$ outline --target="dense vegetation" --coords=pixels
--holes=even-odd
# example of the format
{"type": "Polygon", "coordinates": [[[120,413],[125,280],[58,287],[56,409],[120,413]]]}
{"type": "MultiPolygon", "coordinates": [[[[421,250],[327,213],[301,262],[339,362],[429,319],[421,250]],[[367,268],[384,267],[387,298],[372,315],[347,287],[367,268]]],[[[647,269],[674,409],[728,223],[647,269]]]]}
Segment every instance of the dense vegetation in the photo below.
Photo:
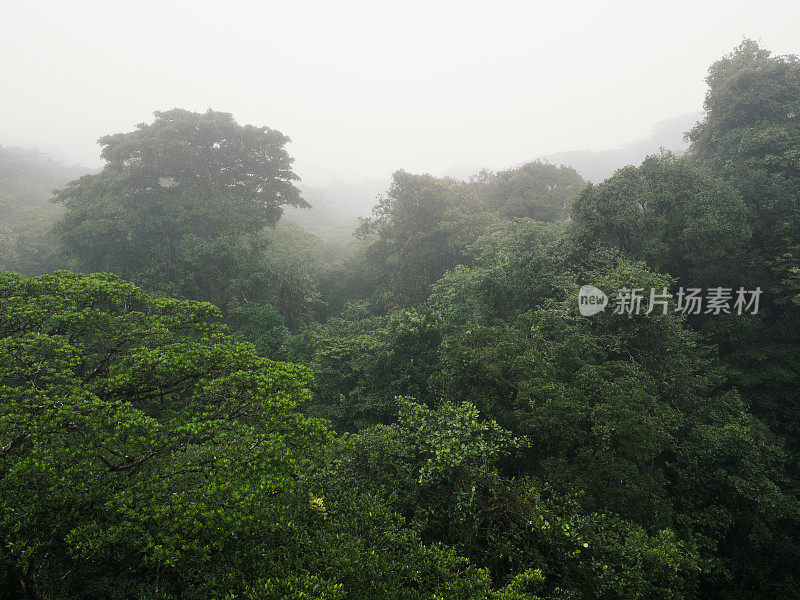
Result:
{"type": "MultiPolygon", "coordinates": [[[[0,297],[0,596],[34,599],[373,599],[615,600],[800,598],[800,368],[800,60],[774,55],[748,40],[710,67],[704,118],[687,134],[692,146],[682,157],[664,151],[593,186],[571,168],[536,162],[462,181],[400,171],[348,244],[322,239],[281,218],[283,207],[304,207],[281,132],[238,124],[226,113],[163,112],[134,132],[101,138],[105,169],[73,180],[56,193],[58,223],[37,235],[47,257],[36,263],[20,259],[25,220],[6,217],[0,297]],[[582,317],[575,299],[584,283],[603,289],[761,288],[759,311],[686,314],[675,310],[582,317]]],[[[1,214],[20,214],[22,188],[0,175],[1,214]]]]}

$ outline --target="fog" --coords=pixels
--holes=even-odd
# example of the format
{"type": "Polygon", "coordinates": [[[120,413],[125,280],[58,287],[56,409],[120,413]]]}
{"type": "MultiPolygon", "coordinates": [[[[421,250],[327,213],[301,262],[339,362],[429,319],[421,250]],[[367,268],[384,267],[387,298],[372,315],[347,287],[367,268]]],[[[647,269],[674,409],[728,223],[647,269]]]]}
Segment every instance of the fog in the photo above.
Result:
{"type": "Polygon", "coordinates": [[[757,15],[751,2],[515,2],[266,2],[262,3],[140,2],[5,2],[0,27],[0,143],[40,147],[92,168],[101,164],[96,138],[151,120],[152,111],[178,107],[201,111],[212,108],[232,113],[240,123],[267,125],[290,136],[296,171],[307,186],[386,177],[397,168],[439,174],[482,167],[503,168],[541,156],[576,150],[613,149],[650,135],[657,123],[702,109],[706,67],[748,35],[777,53],[796,52],[800,41],[800,2],[759,2],[757,15]]]}

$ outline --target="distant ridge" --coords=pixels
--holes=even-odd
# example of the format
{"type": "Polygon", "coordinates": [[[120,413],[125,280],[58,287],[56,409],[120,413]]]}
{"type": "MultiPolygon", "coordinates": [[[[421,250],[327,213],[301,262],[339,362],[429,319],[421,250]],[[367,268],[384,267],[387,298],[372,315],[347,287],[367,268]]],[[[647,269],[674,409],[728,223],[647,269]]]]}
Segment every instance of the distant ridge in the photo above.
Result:
{"type": "Polygon", "coordinates": [[[539,158],[557,164],[563,164],[574,168],[587,180],[597,183],[611,176],[616,170],[625,166],[640,164],[645,157],[659,152],[661,148],[680,154],[686,150],[688,145],[683,139],[684,133],[691,129],[701,117],[701,113],[689,113],[660,122],[655,126],[653,134],[648,137],[628,143],[618,148],[598,151],[585,150],[569,151],[545,155],[539,158]]]}

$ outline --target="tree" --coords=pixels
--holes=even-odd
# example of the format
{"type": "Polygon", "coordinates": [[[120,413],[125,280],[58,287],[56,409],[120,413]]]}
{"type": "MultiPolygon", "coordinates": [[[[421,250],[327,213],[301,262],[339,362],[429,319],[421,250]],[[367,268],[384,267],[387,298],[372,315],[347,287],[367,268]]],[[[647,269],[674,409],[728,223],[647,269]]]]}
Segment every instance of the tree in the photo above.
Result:
{"type": "Polygon", "coordinates": [[[236,586],[240,575],[221,565],[258,565],[274,542],[292,535],[287,519],[292,490],[305,462],[319,457],[327,435],[323,425],[298,415],[291,407],[306,397],[311,373],[300,367],[274,363],[256,356],[249,345],[232,343],[224,334],[217,309],[208,304],[154,298],[111,275],[84,276],[62,273],[31,280],[7,272],[0,276],[0,357],[2,456],[0,479],[2,547],[28,597],[49,597],[59,588],[59,597],[116,597],[127,588],[134,595],[159,594],[205,597],[236,586]]]}
{"type": "Polygon", "coordinates": [[[504,222],[519,218],[548,222],[567,220],[573,200],[585,182],[573,169],[534,161],[515,169],[504,170],[496,174],[483,171],[466,183],[448,179],[438,179],[428,175],[415,175],[402,171],[396,172],[388,192],[373,209],[373,217],[362,219],[355,235],[369,242],[364,259],[374,280],[397,303],[402,305],[417,304],[428,296],[430,286],[448,270],[471,261],[473,254],[470,247],[481,236],[497,229],[504,222]]]}
{"type": "Polygon", "coordinates": [[[441,338],[441,324],[437,314],[424,310],[404,309],[393,312],[389,317],[342,318],[330,319],[325,326],[313,326],[289,342],[291,358],[309,365],[318,377],[313,399],[308,406],[309,413],[330,419],[338,430],[352,431],[377,423],[391,423],[397,416],[398,407],[395,396],[412,394],[421,402],[433,402],[436,398],[432,376],[437,367],[436,355],[441,338]]]}
{"type": "Polygon", "coordinates": [[[732,52],[710,66],[706,81],[709,87],[705,100],[705,118],[687,134],[692,143],[690,154],[695,160],[713,169],[738,188],[748,208],[755,246],[770,262],[789,252],[797,260],[800,205],[800,108],[796,102],[800,92],[800,60],[795,56],[774,56],[751,39],[746,39],[732,52]]]}
{"type": "Polygon", "coordinates": [[[33,279],[7,272],[0,274],[0,569],[0,588],[32,600],[47,599],[153,598],[176,599],[241,597],[262,600],[302,597],[324,600],[369,598],[414,599],[446,597],[476,599],[486,597],[486,575],[446,548],[423,545],[397,514],[367,494],[325,497],[312,481],[315,468],[324,465],[332,437],[323,422],[303,416],[295,408],[310,397],[311,372],[306,368],[260,358],[252,345],[233,341],[221,323],[219,311],[211,304],[154,297],[112,275],[80,275],[62,272],[33,279]]]}
{"type": "Polygon", "coordinates": [[[479,195],[486,209],[496,213],[507,219],[523,217],[546,222],[559,222],[569,218],[572,202],[586,183],[574,168],[563,166],[556,166],[536,160],[513,169],[509,169],[493,174],[486,173],[476,181],[479,195]]]}
{"type": "MultiPolygon", "coordinates": [[[[521,219],[506,223],[474,244],[475,266],[458,266],[435,284],[430,298],[412,311],[398,309],[388,316],[332,321],[314,332],[320,336],[309,354],[323,381],[326,402],[362,416],[378,407],[389,407],[394,395],[415,394],[429,412],[443,404],[471,403],[488,420],[531,443],[497,465],[496,481],[486,465],[428,489],[417,481],[427,459],[414,452],[418,435],[460,444],[460,424],[444,407],[409,426],[409,413],[401,404],[398,424],[359,432],[358,445],[348,457],[364,469],[347,481],[367,481],[429,538],[453,544],[478,564],[489,569],[497,586],[528,569],[540,569],[545,584],[528,585],[533,595],[556,595],[556,586],[589,597],[732,597],[757,590],[777,596],[791,590],[798,502],[781,442],[752,413],[726,376],[727,370],[681,314],[613,315],[611,310],[587,319],[576,313],[578,283],[589,282],[611,293],[623,286],[650,289],[673,288],[676,279],[623,256],[619,249],[597,248],[587,255],[559,225],[521,219]],[[581,544],[529,528],[532,514],[581,534],[581,544]],[[565,515],[537,495],[576,503],[565,515]],[[593,548],[574,563],[567,557],[584,543],[593,548]],[[472,502],[470,509],[456,510],[462,500],[472,502]]],[[[433,459],[463,464],[457,450],[442,449],[433,459]]],[[[688,202],[691,192],[663,196],[688,202]]],[[[467,430],[481,430],[477,416],[467,430]]],[[[653,169],[672,171],[669,162],[653,169]]]]}
{"type": "MultiPolygon", "coordinates": [[[[512,472],[540,478],[561,494],[578,494],[583,511],[616,515],[650,532],[671,529],[685,547],[697,547],[701,564],[700,597],[737,597],[737,593],[785,596],[792,587],[797,564],[793,552],[798,522],[794,513],[798,504],[787,454],[771,431],[749,412],[747,403],[725,378],[727,370],[679,314],[619,316],[605,312],[587,319],[576,314],[577,283],[560,299],[556,295],[531,308],[521,301],[513,313],[503,304],[500,319],[485,315],[490,284],[483,282],[480,318],[445,326],[438,356],[442,395],[453,401],[469,400],[511,432],[528,438],[532,444],[513,461],[512,472]]],[[[623,286],[660,289],[671,286],[671,279],[650,270],[643,264],[608,255],[594,258],[591,271],[573,263],[574,277],[611,291],[623,286]]],[[[447,293],[447,278],[435,295],[457,303],[463,296],[447,293]]],[[[542,268],[543,278],[571,268],[564,263],[560,268],[542,268]]],[[[513,269],[515,261],[506,259],[504,269],[513,269]]],[[[548,259],[558,265],[559,256],[555,252],[548,259]]],[[[471,313],[453,306],[452,314],[471,313]]],[[[475,299],[466,294],[464,301],[474,305],[475,299]]]]}
{"type": "Polygon", "coordinates": [[[736,189],[717,176],[669,153],[649,157],[638,167],[626,167],[601,184],[584,188],[573,206],[573,216],[578,245],[587,252],[592,252],[595,244],[605,244],[619,249],[632,258],[645,261],[656,270],[676,276],[683,285],[697,287],[723,285],[731,287],[748,282],[742,268],[751,258],[748,253],[752,231],[747,219],[747,209],[736,189]]]}
{"type": "Polygon", "coordinates": [[[788,439],[796,456],[800,458],[800,415],[795,396],[800,380],[797,363],[800,358],[800,346],[796,343],[800,332],[800,320],[793,300],[797,293],[796,272],[800,264],[800,109],[800,59],[795,56],[775,56],[749,38],[710,67],[706,80],[709,85],[705,100],[706,117],[687,134],[692,143],[689,153],[691,159],[713,171],[738,190],[746,206],[748,224],[753,233],[750,250],[755,259],[742,270],[764,290],[759,318],[749,323],[739,322],[712,330],[725,351],[737,384],[757,414],[788,439]]]}
{"type": "Polygon", "coordinates": [[[532,479],[504,477],[497,463],[525,443],[482,416],[473,405],[443,402],[433,411],[407,398],[399,398],[399,420],[390,426],[377,425],[346,439],[325,477],[329,489],[366,489],[388,500],[425,539],[446,541],[474,562],[486,567],[493,577],[497,599],[576,598],[661,598],[678,600],[691,590],[697,558],[667,529],[651,536],[645,529],[629,521],[604,514],[584,512],[573,498],[559,495],[532,479]]]}
{"type": "MultiPolygon", "coordinates": [[[[154,286],[170,284],[170,291],[180,293],[192,287],[186,280],[198,272],[194,262],[206,245],[214,244],[228,247],[229,263],[216,263],[211,285],[224,288],[227,275],[233,269],[240,240],[276,223],[282,212],[281,205],[306,206],[293,182],[298,179],[291,169],[292,160],[284,147],[290,138],[269,127],[239,126],[230,114],[210,110],[203,114],[175,109],[156,113],[154,123],[138,125],[135,131],[106,136],[100,139],[103,159],[108,162],[100,173],[81,177],[59,192],[54,200],[65,205],[67,212],[57,226],[64,247],[77,261],[79,268],[85,271],[110,271],[154,286]]],[[[220,302],[220,297],[202,297],[220,302]]]]}
{"type": "Polygon", "coordinates": [[[459,249],[450,244],[446,220],[455,206],[450,183],[427,175],[415,175],[402,171],[396,171],[388,192],[373,209],[373,218],[362,218],[355,235],[363,239],[371,240],[366,257],[373,271],[379,278],[383,274],[385,289],[400,302],[419,302],[427,296],[428,286],[458,262],[459,249]]]}

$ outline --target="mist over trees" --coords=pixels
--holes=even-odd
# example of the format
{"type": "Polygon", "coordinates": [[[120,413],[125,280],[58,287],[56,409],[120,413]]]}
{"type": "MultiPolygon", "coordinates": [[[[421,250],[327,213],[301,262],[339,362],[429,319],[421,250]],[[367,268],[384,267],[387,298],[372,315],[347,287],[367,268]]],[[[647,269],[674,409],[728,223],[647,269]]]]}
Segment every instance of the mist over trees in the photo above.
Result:
{"type": "Polygon", "coordinates": [[[35,151],[18,148],[0,147],[0,268],[15,270],[29,274],[38,274],[48,272],[63,266],[65,259],[57,254],[57,237],[49,231],[62,212],[50,200],[54,189],[63,187],[70,181],[85,173],[80,167],[69,167],[35,151]]]}
{"type": "Polygon", "coordinates": [[[129,132],[100,138],[105,167],[95,174],[72,173],[40,158],[0,148],[0,485],[0,597],[34,599],[253,599],[730,600],[800,597],[800,370],[800,61],[746,41],[709,67],[704,116],[686,133],[691,144],[683,155],[664,150],[592,184],[571,167],[538,161],[461,180],[397,170],[371,211],[341,236],[348,220],[315,212],[290,222],[282,215],[308,209],[286,148],[289,137],[271,128],[238,124],[229,113],[169,110],[129,132]],[[759,310],[680,313],[676,289],[761,290],[759,310]],[[672,290],[664,311],[615,313],[613,290],[672,290]],[[609,308],[588,318],[578,311],[578,289],[587,283],[612,294],[609,308]],[[50,205],[41,190],[58,187],[50,205]]]}
{"type": "Polygon", "coordinates": [[[700,112],[693,112],[657,123],[652,134],[648,137],[631,142],[612,149],[602,150],[581,150],[561,152],[544,155],[541,159],[558,164],[568,165],[579,171],[584,178],[594,183],[599,183],[611,176],[618,169],[626,165],[637,165],[648,156],[663,150],[680,155],[688,149],[689,143],[685,138],[685,133],[695,125],[703,116],[700,112]]]}

